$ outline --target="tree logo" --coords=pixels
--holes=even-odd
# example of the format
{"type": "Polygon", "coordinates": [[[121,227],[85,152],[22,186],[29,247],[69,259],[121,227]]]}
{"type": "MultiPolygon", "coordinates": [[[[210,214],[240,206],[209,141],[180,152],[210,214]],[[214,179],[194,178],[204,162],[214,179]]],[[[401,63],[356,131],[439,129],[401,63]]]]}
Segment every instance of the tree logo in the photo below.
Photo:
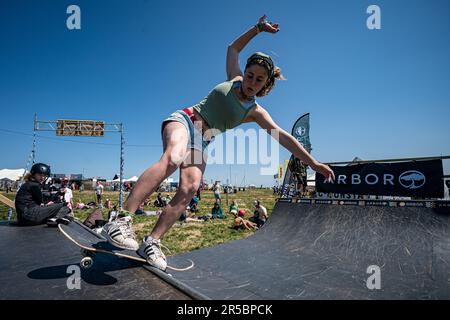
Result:
{"type": "Polygon", "coordinates": [[[404,172],[404,173],[400,175],[399,180],[400,184],[407,189],[417,189],[421,187],[425,184],[426,180],[425,175],[418,171],[412,170],[410,171],[404,172]]]}
{"type": "Polygon", "coordinates": [[[301,137],[305,135],[306,133],[306,129],[304,127],[300,126],[297,128],[296,129],[296,133],[298,137],[301,137]]]}

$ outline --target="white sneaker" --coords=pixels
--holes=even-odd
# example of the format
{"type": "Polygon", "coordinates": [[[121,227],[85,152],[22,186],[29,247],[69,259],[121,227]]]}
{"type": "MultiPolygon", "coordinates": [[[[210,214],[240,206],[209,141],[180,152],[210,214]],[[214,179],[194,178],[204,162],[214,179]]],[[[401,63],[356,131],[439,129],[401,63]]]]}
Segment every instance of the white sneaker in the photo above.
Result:
{"type": "Polygon", "coordinates": [[[137,251],[136,250],[140,247],[135,239],[135,235],[132,228],[132,220],[131,216],[125,216],[125,217],[117,219],[113,221],[106,224],[102,229],[101,234],[113,245],[120,248],[125,249],[137,251]]]}
{"type": "Polygon", "coordinates": [[[161,247],[160,240],[154,239],[148,235],[143,241],[139,248],[138,253],[139,254],[146,259],[149,264],[161,270],[165,271],[167,267],[166,257],[162,251],[161,252],[161,247]]]}

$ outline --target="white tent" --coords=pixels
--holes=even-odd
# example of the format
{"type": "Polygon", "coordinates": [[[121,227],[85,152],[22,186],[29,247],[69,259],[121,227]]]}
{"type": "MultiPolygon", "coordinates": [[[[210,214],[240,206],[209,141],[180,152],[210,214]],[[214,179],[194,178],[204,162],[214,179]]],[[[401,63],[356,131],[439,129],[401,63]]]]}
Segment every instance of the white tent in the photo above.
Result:
{"type": "Polygon", "coordinates": [[[0,170],[0,180],[4,179],[8,179],[12,181],[17,181],[21,179],[25,172],[25,169],[4,169],[0,170]]]}
{"type": "Polygon", "coordinates": [[[124,182],[135,182],[139,179],[138,178],[137,176],[134,176],[130,178],[123,181],[124,182]]]}

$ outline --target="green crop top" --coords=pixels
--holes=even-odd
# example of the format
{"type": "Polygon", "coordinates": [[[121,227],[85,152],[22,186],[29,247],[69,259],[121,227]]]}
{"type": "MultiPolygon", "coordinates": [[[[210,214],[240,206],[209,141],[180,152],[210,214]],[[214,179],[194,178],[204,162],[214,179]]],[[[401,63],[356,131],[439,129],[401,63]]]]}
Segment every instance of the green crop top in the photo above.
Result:
{"type": "Polygon", "coordinates": [[[246,103],[241,102],[233,89],[241,85],[241,81],[226,81],[216,86],[200,103],[194,105],[194,109],[198,111],[211,129],[216,129],[222,132],[236,127],[242,123],[250,111],[256,106],[256,102],[254,99],[246,103]]]}

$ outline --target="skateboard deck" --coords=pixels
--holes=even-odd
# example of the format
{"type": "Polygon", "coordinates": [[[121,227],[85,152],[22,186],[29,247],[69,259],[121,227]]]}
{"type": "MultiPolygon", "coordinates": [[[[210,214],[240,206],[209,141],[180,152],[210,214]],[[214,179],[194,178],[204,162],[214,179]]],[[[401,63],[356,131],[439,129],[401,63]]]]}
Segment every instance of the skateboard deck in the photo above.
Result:
{"type": "MultiPolygon", "coordinates": [[[[94,262],[93,259],[96,253],[101,253],[113,255],[122,258],[130,259],[143,264],[151,268],[156,269],[150,266],[145,259],[140,256],[136,251],[118,248],[108,242],[104,237],[85,226],[79,221],[75,220],[67,225],[59,224],[58,227],[62,234],[69,240],[80,248],[84,257],[80,262],[82,268],[90,268],[94,262]]],[[[166,268],[177,271],[185,271],[191,269],[194,265],[192,261],[190,261],[191,265],[185,268],[181,268],[181,269],[170,266],[166,268]]]]}
{"type": "MultiPolygon", "coordinates": [[[[171,274],[156,268],[149,265],[145,259],[138,255],[135,251],[117,248],[108,242],[104,237],[85,226],[79,220],[75,220],[67,225],[59,224],[58,227],[61,233],[69,240],[80,248],[84,257],[81,260],[80,264],[82,268],[88,268],[92,266],[94,262],[95,253],[101,253],[108,254],[123,258],[132,260],[142,264],[143,267],[156,275],[168,283],[194,299],[207,300],[210,298],[174,278],[171,274]]],[[[179,269],[169,265],[166,268],[176,271],[186,271],[192,269],[194,266],[194,262],[190,260],[186,260],[191,264],[187,267],[179,269]]],[[[170,263],[170,257],[168,257],[168,263],[170,263]]]]}

